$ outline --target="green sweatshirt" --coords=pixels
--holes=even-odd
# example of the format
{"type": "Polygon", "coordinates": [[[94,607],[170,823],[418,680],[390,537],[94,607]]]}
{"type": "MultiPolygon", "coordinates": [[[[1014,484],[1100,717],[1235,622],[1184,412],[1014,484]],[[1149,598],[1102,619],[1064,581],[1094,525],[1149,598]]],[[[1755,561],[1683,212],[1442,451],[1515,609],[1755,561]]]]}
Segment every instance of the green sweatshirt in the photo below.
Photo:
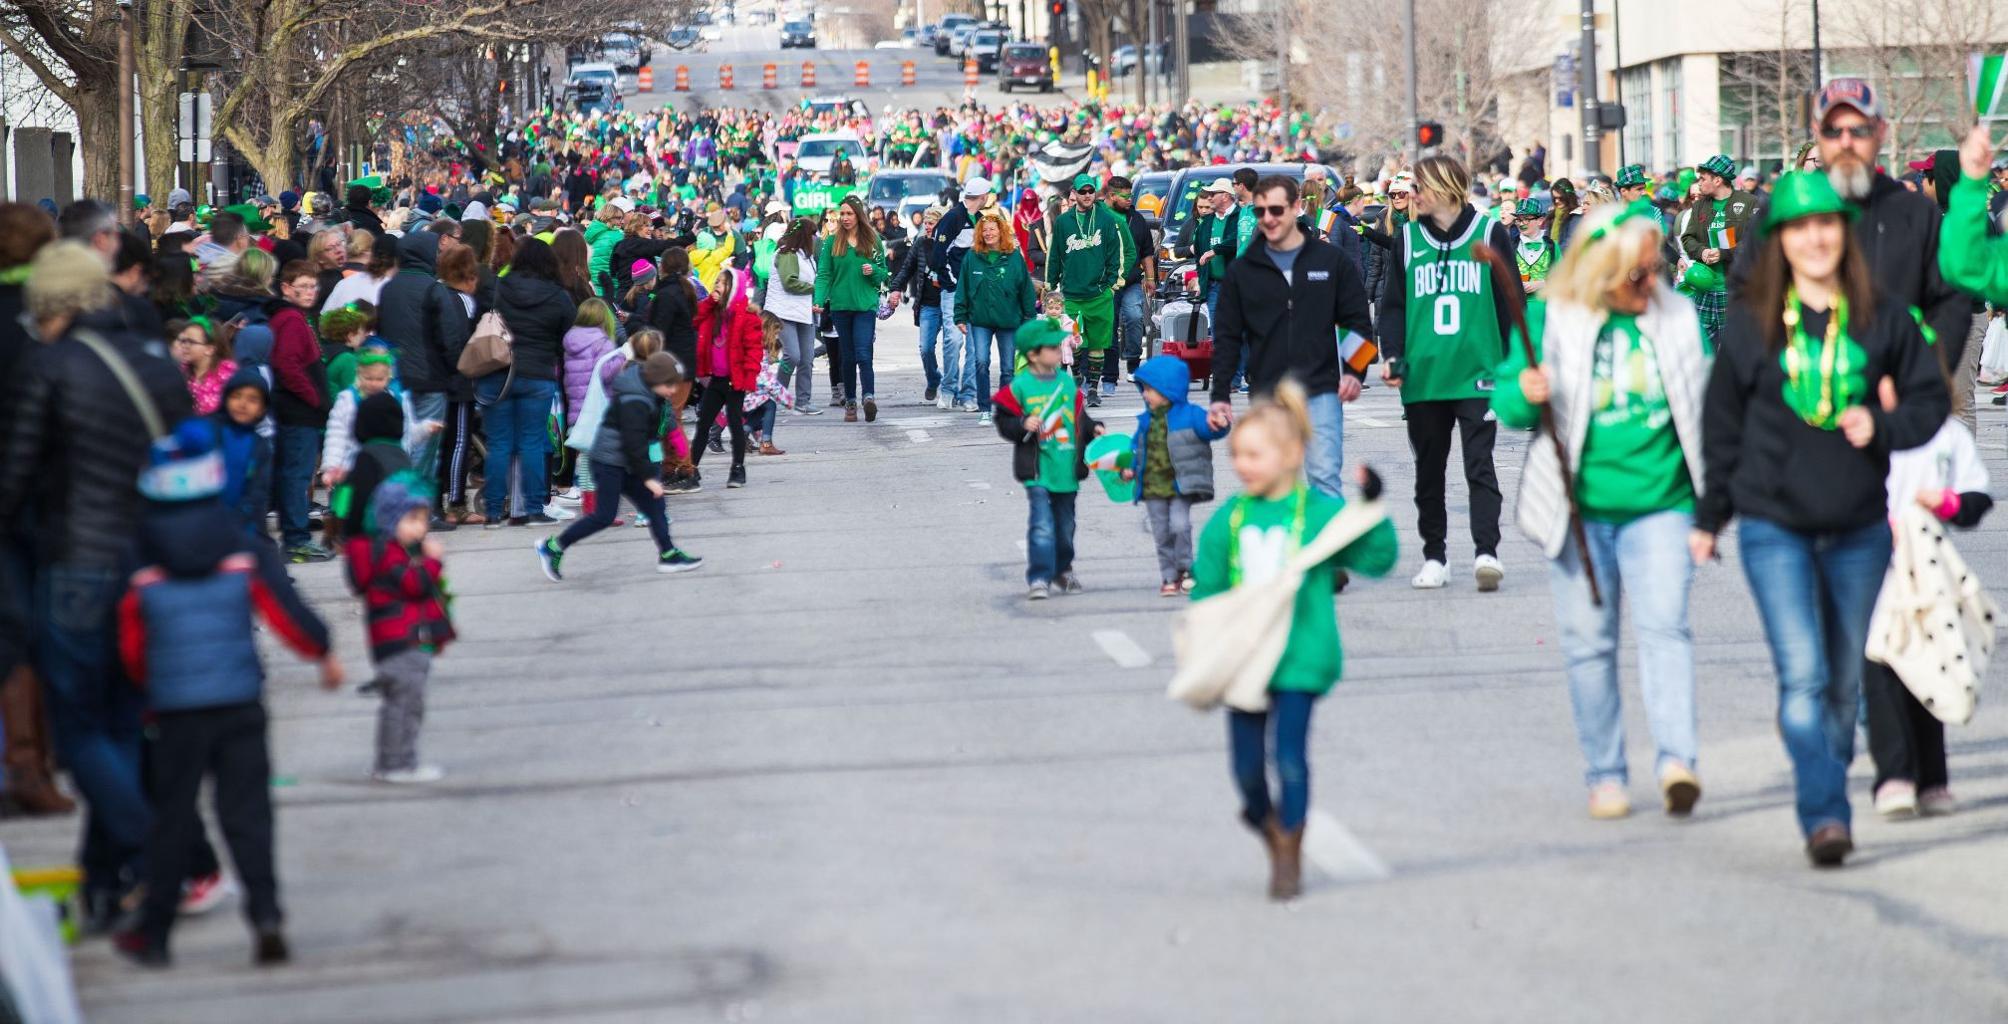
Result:
{"type": "Polygon", "coordinates": [[[855,248],[839,256],[834,253],[835,236],[831,235],[822,241],[816,267],[815,305],[837,311],[876,311],[881,291],[887,278],[887,266],[883,245],[878,246],[868,258],[855,248]],[[868,278],[861,269],[868,264],[873,267],[873,272],[868,278]]]}
{"type": "MultiPolygon", "coordinates": [[[[1613,313],[1600,333],[1592,362],[1594,407],[1575,479],[1577,497],[1586,520],[1620,523],[1670,509],[1693,510],[1695,492],[1664,391],[1653,341],[1640,333],[1636,316],[1613,313]]],[[[1518,375],[1529,366],[1516,336],[1505,361],[1499,366],[1491,406],[1501,424],[1516,429],[1531,429],[1539,423],[1538,409],[1523,394],[1518,375]]],[[[1527,312],[1537,358],[1543,350],[1545,302],[1530,300],[1527,312]]],[[[1702,331],[1703,352],[1713,352],[1706,331],[1702,331]]]]}
{"type": "Polygon", "coordinates": [[[1127,228],[1104,206],[1098,205],[1086,215],[1071,207],[1055,217],[1044,281],[1049,287],[1056,286],[1069,298],[1086,298],[1113,291],[1121,279],[1124,262],[1123,248],[1130,243],[1127,228]]]}
{"type": "Polygon", "coordinates": [[[1989,190],[1987,181],[1963,176],[1951,191],[1948,211],[1942,223],[1938,259],[1942,276],[1955,286],[1997,306],[2008,305],[2008,236],[1989,239],[1987,233],[1989,190]]]}
{"type": "Polygon", "coordinates": [[[952,321],[959,325],[973,325],[996,330],[1015,330],[1037,315],[1036,296],[1024,258],[1015,252],[980,253],[972,250],[965,255],[958,273],[952,321]]]}
{"type": "Polygon", "coordinates": [[[1057,372],[1043,380],[1035,371],[1028,369],[1014,374],[1009,388],[1017,399],[1028,429],[1045,421],[1054,413],[1059,413],[1059,425],[1052,435],[1041,439],[1037,476],[1025,484],[1029,487],[1039,487],[1055,493],[1072,493],[1078,490],[1076,447],[1080,442],[1076,420],[1076,386],[1071,373],[1057,372]]]}
{"type": "MultiPolygon", "coordinates": [[[[1312,538],[1345,507],[1344,500],[1309,489],[1300,483],[1295,490],[1276,500],[1242,494],[1230,499],[1210,517],[1200,536],[1193,568],[1195,600],[1230,590],[1237,581],[1253,584],[1275,575],[1292,552],[1312,538]]],[[[1376,576],[1384,575],[1396,564],[1397,540],[1392,523],[1385,519],[1360,538],[1306,573],[1296,595],[1288,641],[1270,684],[1270,690],[1325,693],[1342,677],[1343,655],[1334,603],[1334,571],[1340,567],[1376,576]]]]}

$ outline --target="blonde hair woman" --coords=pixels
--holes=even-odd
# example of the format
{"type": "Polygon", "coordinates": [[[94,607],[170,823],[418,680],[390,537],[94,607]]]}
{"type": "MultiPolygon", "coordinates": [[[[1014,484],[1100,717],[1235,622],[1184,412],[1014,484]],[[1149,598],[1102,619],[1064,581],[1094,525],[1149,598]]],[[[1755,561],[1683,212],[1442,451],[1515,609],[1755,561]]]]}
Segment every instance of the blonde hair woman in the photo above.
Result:
{"type": "Polygon", "coordinates": [[[956,396],[958,402],[972,401],[986,423],[991,417],[990,365],[993,340],[998,357],[999,388],[1010,386],[1017,329],[1038,315],[1037,299],[1027,263],[1016,249],[1016,233],[1002,210],[994,208],[983,212],[975,222],[973,247],[964,257],[958,272],[952,319],[969,340],[969,372],[956,396]]]}
{"type": "Polygon", "coordinates": [[[1504,356],[1509,312],[1525,300],[1517,274],[1496,283],[1475,250],[1482,244],[1503,255],[1514,248],[1506,227],[1478,213],[1468,202],[1470,176],[1461,163],[1439,155],[1417,163],[1410,220],[1395,233],[1377,320],[1381,350],[1389,355],[1382,377],[1400,389],[1409,440],[1416,459],[1415,501],[1424,562],[1411,582],[1415,589],[1440,589],[1448,584],[1445,473],[1453,435],[1461,442],[1475,556],[1472,572],[1479,591],[1497,591],[1505,571],[1497,556],[1501,496],[1491,458],[1498,427],[1488,409],[1496,368],[1504,356]]]}
{"type": "Polygon", "coordinates": [[[1568,474],[1549,439],[1530,444],[1518,504],[1519,525],[1550,560],[1551,585],[1579,743],[1586,763],[1590,815],[1599,819],[1622,818],[1630,809],[1619,681],[1619,608],[1628,601],[1638,642],[1640,687],[1655,748],[1655,772],[1666,813],[1685,817],[1699,798],[1692,645],[1687,604],[1693,567],[1688,545],[1697,494],[1702,484],[1702,412],[1712,353],[1692,302],[1661,282],[1662,222],[1647,199],[1624,206],[1604,204],[1586,215],[1581,231],[1526,314],[1536,360],[1531,366],[1519,337],[1499,371],[1491,405],[1501,423],[1516,429],[1533,428],[1545,404],[1568,453],[1568,474]],[[1586,553],[1571,540],[1571,508],[1580,508],[1586,553]],[[1586,556],[1602,601],[1592,602],[1586,556]]]}

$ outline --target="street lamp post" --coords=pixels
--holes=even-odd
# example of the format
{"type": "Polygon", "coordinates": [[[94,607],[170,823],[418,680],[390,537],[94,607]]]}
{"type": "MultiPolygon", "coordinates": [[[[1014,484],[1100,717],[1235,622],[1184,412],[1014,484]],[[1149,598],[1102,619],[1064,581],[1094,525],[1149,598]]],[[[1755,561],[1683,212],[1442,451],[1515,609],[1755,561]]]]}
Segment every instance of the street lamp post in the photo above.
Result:
{"type": "Polygon", "coordinates": [[[1419,158],[1419,144],[1417,136],[1420,121],[1419,114],[1416,42],[1416,23],[1415,0],[1405,0],[1402,27],[1406,60],[1406,97],[1407,119],[1406,146],[1409,166],[1412,170],[1419,158]]]}

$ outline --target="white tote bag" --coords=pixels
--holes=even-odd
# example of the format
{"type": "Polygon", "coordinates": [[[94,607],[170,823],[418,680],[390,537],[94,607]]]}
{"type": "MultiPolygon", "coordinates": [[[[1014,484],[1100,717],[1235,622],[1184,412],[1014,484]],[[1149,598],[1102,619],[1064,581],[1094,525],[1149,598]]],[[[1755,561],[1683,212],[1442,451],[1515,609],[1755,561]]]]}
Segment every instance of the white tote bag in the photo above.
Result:
{"type": "Polygon", "coordinates": [[[1979,366],[1980,380],[1995,383],[2008,379],[2008,316],[1995,316],[1990,319],[1984,334],[1984,342],[1979,366]]]}
{"type": "Polygon", "coordinates": [[[565,446],[584,453],[590,450],[609,403],[600,371],[607,361],[621,354],[622,350],[618,348],[605,354],[594,364],[589,381],[587,393],[582,403],[578,417],[565,439],[565,446]]]}
{"type": "Polygon", "coordinates": [[[1978,686],[1991,659],[1998,608],[1946,536],[1938,519],[1913,503],[1902,508],[1895,526],[1893,556],[1872,616],[1864,654],[1869,660],[1886,665],[1936,718],[1951,725],[1969,722],[1978,701],[1978,686]]]}
{"type": "Polygon", "coordinates": [[[1291,626],[1295,596],[1306,571],[1336,554],[1386,518],[1379,501],[1349,504],[1307,544],[1294,554],[1277,575],[1259,583],[1248,583],[1191,604],[1174,625],[1173,646],[1179,666],[1166,694],[1201,711],[1223,704],[1239,711],[1260,712],[1268,708],[1268,686],[1286,645],[1291,626]]]}

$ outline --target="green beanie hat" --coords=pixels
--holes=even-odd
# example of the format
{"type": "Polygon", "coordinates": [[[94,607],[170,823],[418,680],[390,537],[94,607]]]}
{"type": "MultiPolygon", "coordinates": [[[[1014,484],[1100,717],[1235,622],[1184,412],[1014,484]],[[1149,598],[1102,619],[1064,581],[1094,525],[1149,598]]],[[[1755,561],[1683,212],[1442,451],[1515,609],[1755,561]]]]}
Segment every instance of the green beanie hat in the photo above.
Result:
{"type": "Polygon", "coordinates": [[[1058,320],[1048,317],[1039,317],[1020,327],[1015,334],[1015,351],[1020,354],[1028,354],[1040,348],[1061,346],[1070,333],[1058,320]]]}
{"type": "Polygon", "coordinates": [[[1843,200],[1824,173],[1811,171],[1794,171],[1783,175],[1774,185],[1765,222],[1767,232],[1789,221],[1822,214],[1839,214],[1852,221],[1859,217],[1859,211],[1843,200]]]}
{"type": "Polygon", "coordinates": [[[1642,186],[1650,184],[1650,179],[1641,164],[1630,164],[1620,169],[1615,180],[1615,187],[1621,189],[1642,186]]]}

